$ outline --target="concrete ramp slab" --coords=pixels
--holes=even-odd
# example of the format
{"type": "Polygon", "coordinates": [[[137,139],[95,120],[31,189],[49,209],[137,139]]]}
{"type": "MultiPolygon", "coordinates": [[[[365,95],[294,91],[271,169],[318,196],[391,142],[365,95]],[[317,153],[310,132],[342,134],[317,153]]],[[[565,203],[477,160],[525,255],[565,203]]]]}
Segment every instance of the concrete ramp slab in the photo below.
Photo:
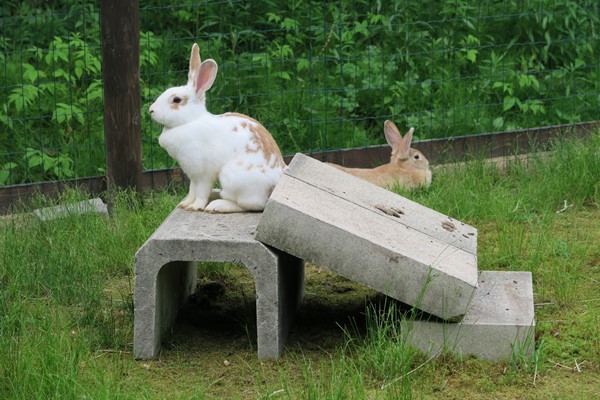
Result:
{"type": "Polygon", "coordinates": [[[452,321],[460,320],[467,310],[478,283],[477,260],[477,232],[475,228],[301,154],[297,154],[286,170],[268,202],[255,234],[257,240],[297,257],[317,264],[442,319],[452,321]]]}

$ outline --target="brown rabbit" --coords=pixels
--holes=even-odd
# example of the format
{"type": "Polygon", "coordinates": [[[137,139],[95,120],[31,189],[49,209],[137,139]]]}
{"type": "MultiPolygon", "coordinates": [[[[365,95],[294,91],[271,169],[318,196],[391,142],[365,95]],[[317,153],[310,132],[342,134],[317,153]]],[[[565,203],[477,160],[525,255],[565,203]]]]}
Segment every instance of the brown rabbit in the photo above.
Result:
{"type": "Polygon", "coordinates": [[[343,171],[382,187],[389,187],[397,183],[401,187],[407,189],[414,189],[421,186],[428,187],[431,182],[432,174],[429,167],[429,163],[425,156],[419,151],[410,147],[414,130],[412,127],[403,137],[394,123],[390,120],[386,120],[384,126],[384,131],[387,142],[392,148],[391,158],[390,163],[374,168],[369,169],[365,168],[347,168],[334,164],[328,164],[343,171]]]}

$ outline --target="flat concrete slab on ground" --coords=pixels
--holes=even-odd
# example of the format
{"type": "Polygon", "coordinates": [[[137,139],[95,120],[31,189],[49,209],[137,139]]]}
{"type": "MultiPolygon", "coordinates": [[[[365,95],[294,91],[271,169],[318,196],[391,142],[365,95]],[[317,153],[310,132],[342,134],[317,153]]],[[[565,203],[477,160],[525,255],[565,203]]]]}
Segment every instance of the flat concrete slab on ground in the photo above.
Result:
{"type": "Polygon", "coordinates": [[[475,228],[301,154],[297,154],[284,172],[269,201],[257,226],[256,239],[289,254],[327,268],[348,278],[445,320],[459,321],[466,312],[478,283],[477,260],[477,232],[475,228]]]}
{"type": "Polygon", "coordinates": [[[417,320],[410,322],[411,327],[408,331],[408,341],[416,347],[431,354],[435,354],[446,351],[462,355],[473,355],[481,358],[495,361],[509,358],[513,355],[528,355],[533,351],[535,340],[534,335],[535,326],[532,277],[530,272],[482,271],[479,278],[479,285],[468,311],[460,323],[452,323],[430,320],[417,320]]]}
{"type": "Polygon", "coordinates": [[[108,215],[108,209],[106,204],[99,198],[95,198],[91,199],[72,203],[39,209],[34,210],[33,212],[40,220],[45,221],[53,220],[75,214],[86,214],[95,213],[103,215],[108,215]]]}

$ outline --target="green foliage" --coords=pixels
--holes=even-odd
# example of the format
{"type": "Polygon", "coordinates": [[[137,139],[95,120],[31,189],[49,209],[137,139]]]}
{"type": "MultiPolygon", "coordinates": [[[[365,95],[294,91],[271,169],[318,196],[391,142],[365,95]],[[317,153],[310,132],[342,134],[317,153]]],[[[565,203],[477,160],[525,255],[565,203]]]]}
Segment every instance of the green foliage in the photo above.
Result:
{"type": "Polygon", "coordinates": [[[58,37],[53,38],[46,49],[33,46],[20,53],[11,53],[5,61],[7,79],[20,83],[5,87],[8,91],[4,108],[6,114],[0,115],[0,120],[5,127],[0,135],[0,141],[9,154],[1,154],[5,159],[3,170],[13,173],[0,175],[0,184],[9,184],[35,180],[48,180],[97,175],[104,158],[103,147],[102,116],[97,111],[102,109],[102,86],[99,77],[101,66],[98,45],[85,42],[79,34],[72,33],[66,41],[58,37]]]}
{"type": "MultiPolygon", "coordinates": [[[[203,58],[214,58],[219,64],[219,75],[207,101],[211,112],[237,111],[258,119],[272,132],[284,153],[383,144],[382,120],[392,119],[404,129],[414,125],[417,138],[433,138],[595,120],[600,102],[599,42],[600,4],[592,0],[553,0],[486,2],[455,0],[424,4],[418,1],[285,1],[171,2],[148,0],[141,2],[141,58],[143,162],[147,169],[169,168],[175,164],[156,143],[161,128],[151,121],[146,109],[165,88],[185,83],[190,43],[199,42],[203,58]]],[[[44,2],[5,2],[0,9],[6,33],[0,40],[0,57],[3,100],[0,104],[0,185],[103,174],[104,168],[99,12],[97,4],[72,0],[44,2]],[[62,160],[61,166],[29,168],[28,148],[62,160]]]]}

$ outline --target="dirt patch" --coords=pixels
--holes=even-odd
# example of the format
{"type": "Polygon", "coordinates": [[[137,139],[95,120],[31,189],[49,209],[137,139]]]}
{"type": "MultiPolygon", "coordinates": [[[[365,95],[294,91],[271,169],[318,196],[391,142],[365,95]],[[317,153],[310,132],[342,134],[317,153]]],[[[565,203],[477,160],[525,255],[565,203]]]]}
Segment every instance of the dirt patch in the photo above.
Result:
{"type": "MultiPolygon", "coordinates": [[[[216,346],[226,354],[234,354],[238,350],[253,351],[256,347],[256,312],[254,283],[250,274],[243,266],[228,267],[227,273],[216,273],[200,274],[196,292],[183,307],[171,336],[163,346],[164,350],[184,347],[200,351],[204,348],[216,346]]],[[[365,326],[365,311],[367,306],[382,307],[396,302],[366,287],[327,270],[308,264],[305,271],[306,281],[304,300],[294,322],[286,346],[307,349],[332,351],[344,342],[344,330],[353,331],[362,331],[365,326]]]]}

